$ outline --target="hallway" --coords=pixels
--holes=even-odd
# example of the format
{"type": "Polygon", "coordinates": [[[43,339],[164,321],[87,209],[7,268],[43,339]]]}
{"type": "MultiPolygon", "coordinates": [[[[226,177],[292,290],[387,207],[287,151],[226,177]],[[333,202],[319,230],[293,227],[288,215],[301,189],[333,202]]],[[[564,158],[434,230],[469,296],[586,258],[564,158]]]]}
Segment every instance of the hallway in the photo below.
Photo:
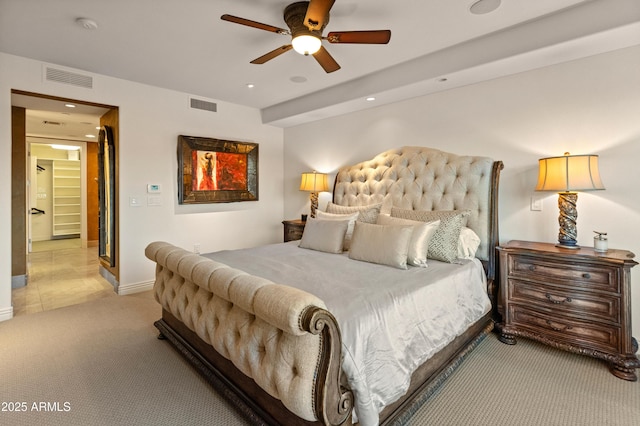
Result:
{"type": "Polygon", "coordinates": [[[74,240],[57,240],[38,242],[33,242],[33,251],[28,256],[28,284],[24,287],[12,290],[13,315],[15,316],[50,310],[87,301],[105,297],[117,296],[112,285],[99,275],[98,247],[93,247],[85,249],[80,248],[79,239],[74,240]]]}

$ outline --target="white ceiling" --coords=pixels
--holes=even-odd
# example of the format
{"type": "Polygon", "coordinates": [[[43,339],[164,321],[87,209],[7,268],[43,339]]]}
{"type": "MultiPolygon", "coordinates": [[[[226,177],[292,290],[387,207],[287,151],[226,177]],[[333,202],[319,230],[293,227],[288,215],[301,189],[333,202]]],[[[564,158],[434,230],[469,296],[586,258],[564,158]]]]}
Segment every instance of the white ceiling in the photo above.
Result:
{"type": "Polygon", "coordinates": [[[290,1],[268,0],[0,0],[0,51],[76,69],[176,90],[207,99],[236,103],[262,109],[263,122],[284,127],[383,104],[624,47],[640,43],[640,0],[503,0],[496,11],[482,15],[471,14],[469,8],[476,0],[336,0],[326,31],[390,29],[392,34],[389,45],[338,45],[325,42],[325,46],[343,68],[327,75],[314,59],[290,51],[262,65],[249,64],[251,60],[290,41],[289,37],[223,21],[219,17],[226,13],[286,29],[281,12],[290,1]],[[94,30],[87,30],[75,22],[78,17],[92,18],[99,26],[94,30]],[[366,96],[376,96],[376,102],[365,102],[366,96]],[[255,85],[253,89],[246,88],[247,82],[255,85]]]}

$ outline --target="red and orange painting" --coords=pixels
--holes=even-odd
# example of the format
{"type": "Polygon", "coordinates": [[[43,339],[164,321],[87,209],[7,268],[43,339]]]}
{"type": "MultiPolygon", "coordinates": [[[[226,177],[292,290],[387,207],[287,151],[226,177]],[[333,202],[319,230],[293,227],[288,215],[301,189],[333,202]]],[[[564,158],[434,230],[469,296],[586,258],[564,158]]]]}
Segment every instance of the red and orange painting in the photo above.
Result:
{"type": "Polygon", "coordinates": [[[193,185],[192,190],[197,191],[238,190],[247,190],[247,154],[242,154],[208,151],[194,150],[191,152],[192,158],[192,170],[195,172],[192,181],[193,185]]]}

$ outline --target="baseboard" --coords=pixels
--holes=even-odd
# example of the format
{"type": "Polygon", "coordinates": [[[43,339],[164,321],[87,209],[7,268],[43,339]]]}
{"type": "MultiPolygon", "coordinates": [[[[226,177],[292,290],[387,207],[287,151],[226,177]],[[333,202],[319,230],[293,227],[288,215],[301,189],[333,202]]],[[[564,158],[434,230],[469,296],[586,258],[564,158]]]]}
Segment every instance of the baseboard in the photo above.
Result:
{"type": "Polygon", "coordinates": [[[99,265],[99,274],[113,286],[115,291],[118,292],[119,284],[114,275],[102,265],[99,265]]]}
{"type": "Polygon", "coordinates": [[[13,289],[25,287],[27,284],[27,275],[19,275],[15,276],[11,276],[11,288],[13,289]]]}
{"type": "Polygon", "coordinates": [[[121,283],[118,287],[117,291],[118,295],[125,295],[143,292],[148,291],[153,289],[154,281],[145,282],[130,284],[123,284],[121,283]]]}
{"type": "Polygon", "coordinates": [[[0,309],[0,322],[3,321],[9,320],[13,318],[13,307],[11,306],[9,307],[0,309]]]}

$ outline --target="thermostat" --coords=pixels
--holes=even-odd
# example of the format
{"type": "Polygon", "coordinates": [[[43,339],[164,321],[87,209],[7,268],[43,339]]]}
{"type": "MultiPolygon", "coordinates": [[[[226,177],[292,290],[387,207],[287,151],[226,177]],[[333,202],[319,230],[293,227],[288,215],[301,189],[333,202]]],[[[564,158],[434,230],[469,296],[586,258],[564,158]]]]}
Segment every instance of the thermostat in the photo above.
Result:
{"type": "Polygon", "coordinates": [[[148,184],[147,187],[147,192],[150,193],[161,193],[161,185],[159,184],[148,184]]]}

